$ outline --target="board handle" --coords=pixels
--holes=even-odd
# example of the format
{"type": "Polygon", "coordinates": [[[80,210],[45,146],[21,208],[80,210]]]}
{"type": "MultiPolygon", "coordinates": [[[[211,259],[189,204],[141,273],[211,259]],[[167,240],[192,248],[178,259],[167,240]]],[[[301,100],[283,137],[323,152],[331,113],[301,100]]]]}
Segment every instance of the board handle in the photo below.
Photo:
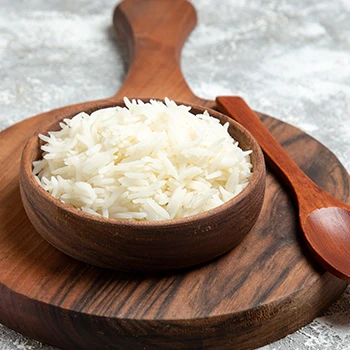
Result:
{"type": "Polygon", "coordinates": [[[126,96],[144,98],[151,97],[161,99],[168,97],[176,100],[193,102],[197,99],[186,83],[180,68],[180,55],[184,43],[196,24],[197,20],[196,12],[192,4],[184,0],[124,0],[115,9],[113,18],[114,26],[127,43],[129,52],[130,66],[124,83],[116,95],[110,99],[118,100],[126,96]]]}

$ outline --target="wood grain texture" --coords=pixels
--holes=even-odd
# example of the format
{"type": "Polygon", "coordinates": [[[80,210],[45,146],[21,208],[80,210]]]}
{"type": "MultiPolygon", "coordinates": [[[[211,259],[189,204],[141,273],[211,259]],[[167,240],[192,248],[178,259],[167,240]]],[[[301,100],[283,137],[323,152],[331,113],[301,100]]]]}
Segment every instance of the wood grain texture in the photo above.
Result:
{"type": "MultiPolygon", "coordinates": [[[[41,123],[50,122],[57,117],[57,110],[25,120],[0,133],[0,161],[2,165],[0,176],[0,322],[26,335],[65,349],[237,349],[252,349],[278,339],[306,324],[318,315],[345,290],[346,283],[323,271],[309,255],[298,228],[296,211],[286,188],[268,171],[264,204],[258,220],[252,231],[238,247],[214,262],[189,270],[171,274],[152,274],[120,273],[93,267],[68,257],[44,241],[30,224],[20,200],[19,185],[19,164],[24,143],[41,123]]],[[[296,163],[321,187],[343,201],[350,201],[349,176],[337,159],[329,150],[301,131],[266,115],[259,114],[260,118],[296,163]]],[[[184,84],[182,75],[178,75],[163,93],[170,97],[190,103],[198,103],[199,99],[178,87],[184,84]]],[[[144,82],[135,94],[162,97],[158,86],[150,85],[142,77],[148,70],[135,71],[135,81],[144,82]]],[[[128,18],[132,18],[127,11],[134,4],[128,0],[116,11],[123,12],[123,27],[129,26],[129,46],[135,41],[128,18]]],[[[118,98],[118,94],[110,99],[80,104],[73,107],[76,111],[98,105],[102,108],[118,98]]],[[[166,16],[179,6],[191,6],[184,1],[160,0],[168,4],[166,16]]],[[[157,2],[144,0],[150,7],[143,8],[143,12],[152,13],[157,2]]],[[[165,68],[167,78],[170,70],[164,66],[151,68],[160,75],[165,68]]],[[[160,53],[151,47],[146,54],[155,56],[160,53]]],[[[200,100],[202,105],[213,106],[213,101],[200,100]]],[[[132,95],[134,84],[123,90],[132,95]]],[[[195,22],[193,8],[187,15],[195,22]]],[[[67,109],[60,109],[61,114],[67,109]]]]}
{"type": "Polygon", "coordinates": [[[350,206],[338,200],[315,184],[297,165],[288,155],[281,146],[242,98],[231,96],[221,96],[216,99],[219,110],[232,117],[243,125],[254,135],[261,146],[271,165],[275,167],[275,173],[281,175],[296,198],[301,229],[311,253],[324,268],[345,281],[350,282],[350,206]]]}
{"type": "MultiPolygon", "coordinates": [[[[266,173],[263,155],[259,145],[245,129],[231,118],[215,111],[210,111],[211,115],[219,120],[223,124],[229,123],[228,132],[240,145],[243,150],[251,150],[252,175],[248,185],[242,192],[231,200],[211,210],[188,217],[174,220],[150,221],[143,221],[108,219],[89,214],[74,208],[54,198],[37,183],[32,172],[32,163],[42,157],[40,148],[43,143],[37,134],[47,135],[48,131],[58,130],[62,119],[72,116],[67,108],[62,116],[57,110],[57,121],[36,131],[27,143],[22,154],[20,170],[20,187],[22,200],[26,213],[35,229],[41,234],[44,239],[61,251],[76,259],[96,266],[124,271],[163,271],[187,268],[207,262],[225,253],[241,242],[254,225],[259,215],[264,198],[266,173]]],[[[195,114],[205,113],[206,108],[194,107],[190,111],[195,114]]],[[[124,106],[123,100],[112,105],[124,106]]]]}

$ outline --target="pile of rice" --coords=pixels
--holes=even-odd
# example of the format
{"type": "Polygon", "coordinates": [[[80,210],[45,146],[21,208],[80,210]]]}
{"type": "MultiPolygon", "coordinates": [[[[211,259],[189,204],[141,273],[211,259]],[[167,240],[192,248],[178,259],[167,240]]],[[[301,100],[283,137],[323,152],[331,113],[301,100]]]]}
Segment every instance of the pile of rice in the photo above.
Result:
{"type": "Polygon", "coordinates": [[[131,102],[125,98],[125,108],[115,107],[97,110],[90,115],[83,112],[70,119],[66,119],[60,124],[61,130],[49,132],[48,136],[38,135],[45,143],[42,147],[43,159],[33,162],[33,172],[41,186],[59,200],[86,212],[110,218],[145,220],[160,220],[187,217],[217,207],[240,193],[247,185],[251,176],[250,151],[243,151],[228,133],[228,123],[222,126],[218,120],[207,113],[196,115],[189,112],[190,107],[178,105],[168,99],[163,102],[152,100],[149,104],[134,100],[131,102]]]}

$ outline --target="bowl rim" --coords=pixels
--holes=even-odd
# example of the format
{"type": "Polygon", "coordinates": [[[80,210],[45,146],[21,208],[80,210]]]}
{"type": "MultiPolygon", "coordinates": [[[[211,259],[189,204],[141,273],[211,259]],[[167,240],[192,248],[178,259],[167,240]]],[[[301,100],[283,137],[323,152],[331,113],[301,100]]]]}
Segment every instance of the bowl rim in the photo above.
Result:
{"type": "MultiPolygon", "coordinates": [[[[251,150],[253,151],[255,159],[251,178],[247,186],[238,194],[231,199],[216,207],[190,216],[179,218],[160,220],[134,220],[113,218],[109,218],[89,213],[65,203],[54,197],[41,186],[37,181],[32,171],[33,153],[41,150],[37,148],[40,143],[39,134],[46,134],[57,126],[63,119],[72,118],[79,113],[84,112],[89,114],[100,109],[119,106],[125,106],[123,99],[116,101],[109,101],[101,106],[91,107],[84,110],[83,106],[76,111],[67,113],[60,113],[60,116],[50,120],[46,123],[42,125],[30,136],[25,145],[22,154],[20,166],[21,168],[21,177],[26,176],[29,183],[36,191],[48,201],[55,205],[61,210],[81,219],[102,224],[119,225],[126,227],[130,227],[149,228],[174,227],[197,222],[202,222],[221,213],[225,213],[233,208],[246,197],[246,194],[251,191],[258,185],[260,176],[265,173],[265,165],[264,156],[258,143],[248,130],[229,116],[210,108],[196,104],[173,100],[177,105],[182,104],[201,111],[207,111],[211,116],[220,120],[219,116],[230,123],[248,142],[251,150]]],[[[164,100],[151,98],[136,98],[145,102],[152,100],[164,102],[164,100]]],[[[240,143],[240,140],[234,140],[240,143]]]]}

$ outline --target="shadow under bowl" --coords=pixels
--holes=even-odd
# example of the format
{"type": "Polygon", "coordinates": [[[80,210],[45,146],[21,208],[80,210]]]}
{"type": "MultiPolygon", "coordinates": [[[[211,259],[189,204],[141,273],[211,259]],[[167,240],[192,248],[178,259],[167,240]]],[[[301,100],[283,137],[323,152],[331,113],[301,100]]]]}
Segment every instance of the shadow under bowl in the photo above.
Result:
{"type": "MultiPolygon", "coordinates": [[[[49,131],[60,130],[59,123],[65,118],[72,118],[75,114],[58,115],[56,121],[38,130],[28,141],[23,151],[20,168],[20,187],[22,200],[26,213],[35,228],[46,241],[64,253],[76,259],[96,266],[124,271],[161,271],[181,269],[207,262],[227,252],[240,243],[253,227],[259,215],[264,198],[266,173],[264,159],[260,146],[247,130],[227,116],[212,110],[198,106],[191,105],[191,112],[195,114],[202,113],[206,110],[223,124],[229,122],[229,133],[237,141],[243,150],[251,150],[252,176],[249,184],[242,192],[229,201],[216,208],[189,217],[159,221],[133,221],[100,217],[79,210],[56,199],[38,184],[32,172],[32,163],[42,157],[41,145],[44,143],[39,139],[38,134],[45,134],[49,131]]],[[[84,111],[89,114],[98,109],[119,105],[124,106],[123,100],[119,102],[84,111]]]]}

